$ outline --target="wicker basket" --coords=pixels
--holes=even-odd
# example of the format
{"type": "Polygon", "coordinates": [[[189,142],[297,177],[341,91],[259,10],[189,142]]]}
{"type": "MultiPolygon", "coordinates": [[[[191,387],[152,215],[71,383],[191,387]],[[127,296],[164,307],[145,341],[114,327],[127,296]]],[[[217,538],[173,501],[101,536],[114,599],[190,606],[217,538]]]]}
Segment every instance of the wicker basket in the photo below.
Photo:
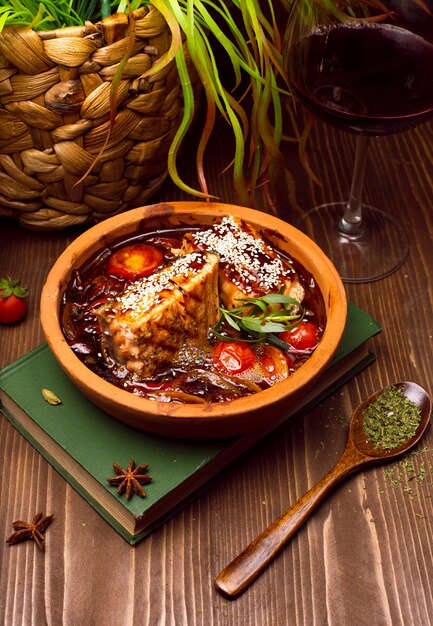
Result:
{"type": "MultiPolygon", "coordinates": [[[[135,47],[122,73],[117,96],[117,113],[108,143],[103,150],[110,128],[110,98],[111,82],[128,46],[128,19],[124,14],[118,14],[97,24],[40,32],[27,29],[5,28],[0,35],[0,216],[17,217],[24,226],[44,230],[58,230],[68,226],[98,221],[142,204],[159,189],[167,175],[167,157],[170,144],[179,124],[183,103],[179,77],[173,60],[165,69],[146,77],[142,76],[169,47],[171,36],[165,20],[153,6],[135,11],[135,47]],[[93,163],[93,169],[82,179],[93,163]]],[[[198,80],[190,63],[192,81],[198,93],[198,80]]]]}

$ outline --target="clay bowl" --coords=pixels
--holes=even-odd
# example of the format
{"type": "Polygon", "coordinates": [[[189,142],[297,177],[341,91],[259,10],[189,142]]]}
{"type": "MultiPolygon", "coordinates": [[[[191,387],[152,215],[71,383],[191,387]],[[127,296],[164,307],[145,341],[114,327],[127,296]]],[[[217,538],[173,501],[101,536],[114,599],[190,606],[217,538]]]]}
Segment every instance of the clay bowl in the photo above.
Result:
{"type": "Polygon", "coordinates": [[[41,321],[48,344],[62,368],[84,395],[108,414],[135,428],[157,434],[179,438],[209,439],[233,436],[249,432],[259,428],[269,428],[283,419],[284,415],[303,397],[329,363],[339,343],[345,326],[347,303],[343,285],[334,267],[318,246],[305,235],[285,222],[265,213],[233,205],[195,202],[174,202],[143,207],[112,217],[89,229],[71,243],[53,266],[44,285],[41,298],[41,321]],[[260,232],[274,245],[301,263],[313,276],[323,296],[327,318],[326,329],[319,345],[308,361],[286,380],[257,394],[227,402],[213,403],[205,405],[169,403],[141,398],[110,384],[88,369],[75,355],[68,345],[62,333],[59,320],[60,302],[73,270],[80,267],[101,248],[140,232],[161,228],[209,224],[226,214],[237,216],[248,222],[260,232]]]}

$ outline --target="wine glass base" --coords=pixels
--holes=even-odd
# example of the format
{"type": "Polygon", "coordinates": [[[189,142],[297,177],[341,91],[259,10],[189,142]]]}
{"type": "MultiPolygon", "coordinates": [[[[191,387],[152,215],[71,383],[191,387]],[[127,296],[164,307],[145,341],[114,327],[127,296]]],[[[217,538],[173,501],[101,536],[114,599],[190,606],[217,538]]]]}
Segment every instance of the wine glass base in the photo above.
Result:
{"type": "Polygon", "coordinates": [[[294,225],[314,240],[333,263],[339,273],[342,280],[347,283],[367,283],[382,279],[390,275],[400,268],[407,258],[409,250],[409,245],[406,233],[400,224],[384,212],[369,205],[362,205],[362,214],[363,228],[360,234],[356,236],[343,235],[338,232],[338,227],[347,205],[344,201],[320,205],[306,212],[294,225]]]}

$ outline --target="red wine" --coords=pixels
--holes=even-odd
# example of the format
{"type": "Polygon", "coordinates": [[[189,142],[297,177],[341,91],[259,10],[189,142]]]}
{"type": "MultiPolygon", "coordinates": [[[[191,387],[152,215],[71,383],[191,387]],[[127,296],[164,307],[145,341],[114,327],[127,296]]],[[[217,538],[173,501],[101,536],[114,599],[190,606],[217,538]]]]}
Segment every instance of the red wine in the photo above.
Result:
{"type": "Polygon", "coordinates": [[[377,23],[341,24],[324,27],[316,27],[304,38],[291,47],[286,59],[288,75],[295,92],[306,107],[323,120],[351,132],[373,135],[382,135],[406,130],[432,117],[433,113],[433,45],[420,36],[394,25],[377,23]]]}

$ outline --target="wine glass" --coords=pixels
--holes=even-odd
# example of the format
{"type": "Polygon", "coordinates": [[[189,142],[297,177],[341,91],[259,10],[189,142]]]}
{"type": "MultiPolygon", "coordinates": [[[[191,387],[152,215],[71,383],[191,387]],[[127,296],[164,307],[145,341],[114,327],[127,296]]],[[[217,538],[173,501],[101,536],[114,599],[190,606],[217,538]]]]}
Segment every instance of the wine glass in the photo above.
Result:
{"type": "Polygon", "coordinates": [[[389,275],[401,266],[407,257],[409,246],[404,228],[386,212],[362,203],[362,192],[367,155],[371,137],[396,133],[410,129],[433,116],[433,0],[294,0],[285,32],[283,54],[285,70],[294,94],[307,109],[325,122],[357,135],[355,163],[349,200],[345,202],[331,202],[309,210],[295,225],[308,233],[312,229],[312,236],[333,262],[345,282],[360,283],[377,280],[389,275]]]}

